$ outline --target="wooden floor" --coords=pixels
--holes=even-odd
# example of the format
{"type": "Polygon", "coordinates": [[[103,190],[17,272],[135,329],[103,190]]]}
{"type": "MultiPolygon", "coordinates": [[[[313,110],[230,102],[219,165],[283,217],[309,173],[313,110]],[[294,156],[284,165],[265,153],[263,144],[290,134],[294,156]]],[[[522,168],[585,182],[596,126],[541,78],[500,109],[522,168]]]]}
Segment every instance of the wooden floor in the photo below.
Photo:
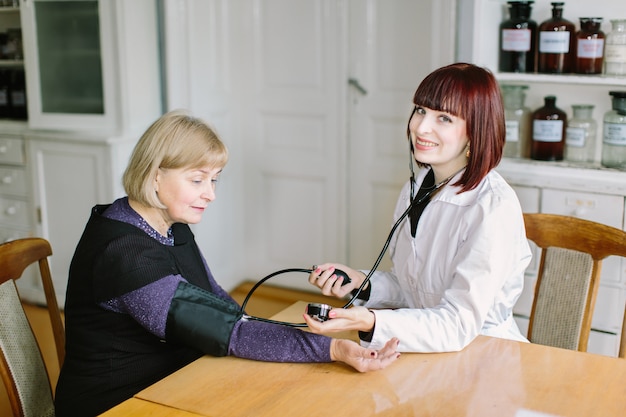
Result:
{"type": "MultiPolygon", "coordinates": [[[[257,289],[249,301],[246,310],[247,314],[263,317],[270,317],[297,301],[320,302],[337,306],[344,305],[338,300],[328,298],[318,293],[291,290],[269,285],[263,285],[257,289]]],[[[38,342],[42,348],[42,352],[54,389],[59,374],[59,370],[54,359],[56,355],[53,338],[46,310],[41,307],[25,304],[24,308],[34,330],[38,342]]],[[[0,417],[8,417],[12,415],[5,389],[0,380],[0,417]]],[[[241,304],[254,284],[253,282],[245,282],[231,292],[232,296],[241,304]]]]}

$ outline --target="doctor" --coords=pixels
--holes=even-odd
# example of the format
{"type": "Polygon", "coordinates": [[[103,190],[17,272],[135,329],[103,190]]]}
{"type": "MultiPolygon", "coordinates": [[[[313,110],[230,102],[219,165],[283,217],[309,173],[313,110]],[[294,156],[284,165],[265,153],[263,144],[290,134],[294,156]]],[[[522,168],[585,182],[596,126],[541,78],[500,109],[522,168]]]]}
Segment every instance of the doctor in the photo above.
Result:
{"type": "MultiPolygon", "coordinates": [[[[427,76],[418,87],[413,99],[415,106],[409,120],[407,131],[413,159],[420,169],[402,189],[396,205],[395,222],[413,201],[424,201],[414,205],[408,217],[400,224],[388,248],[393,264],[391,271],[376,271],[351,309],[331,309],[330,319],[322,324],[305,315],[305,320],[313,332],[322,333],[358,329],[362,344],[371,348],[382,347],[390,337],[399,337],[401,341],[398,350],[406,352],[440,352],[461,350],[480,334],[527,342],[513,321],[512,310],[522,291],[524,272],[531,258],[519,202],[513,190],[494,169],[501,159],[505,138],[504,110],[498,83],[488,70],[470,64],[456,63],[436,70],[427,76]]],[[[335,263],[325,263],[318,266],[309,276],[309,282],[321,289],[323,294],[344,298],[361,286],[366,273],[335,263]],[[345,271],[352,280],[342,287],[343,279],[334,274],[335,267],[345,271]]]]}

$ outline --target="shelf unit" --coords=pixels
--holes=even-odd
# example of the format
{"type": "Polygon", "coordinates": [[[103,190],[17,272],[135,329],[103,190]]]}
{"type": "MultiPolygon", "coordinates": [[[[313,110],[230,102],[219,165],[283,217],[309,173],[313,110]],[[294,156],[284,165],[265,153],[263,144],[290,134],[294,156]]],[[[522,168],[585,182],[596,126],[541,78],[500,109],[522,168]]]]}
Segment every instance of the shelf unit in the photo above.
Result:
{"type": "MultiPolygon", "coordinates": [[[[81,0],[65,1],[29,0],[20,2],[20,7],[0,7],[0,29],[21,28],[24,60],[0,60],[0,68],[25,68],[27,88],[28,120],[19,124],[20,129],[12,128],[18,122],[0,119],[0,145],[5,142],[20,149],[20,158],[5,160],[0,156],[0,168],[7,164],[0,179],[13,180],[14,172],[22,172],[19,194],[14,187],[0,187],[0,198],[23,202],[24,218],[19,231],[49,240],[55,253],[50,262],[57,298],[63,304],[70,261],[93,205],[110,202],[124,194],[121,183],[121,177],[131,151],[142,132],[162,113],[157,5],[154,0],[81,0]]],[[[20,295],[28,302],[45,303],[39,280],[20,279],[20,295]]],[[[9,228],[7,222],[0,218],[0,236],[7,238],[21,237],[9,228]]]]}
{"type": "MultiPolygon", "coordinates": [[[[567,113],[569,119],[573,116],[572,104],[594,104],[593,118],[599,123],[594,163],[550,162],[505,158],[497,169],[515,189],[525,212],[546,212],[570,215],[604,223],[626,230],[626,172],[607,168],[601,166],[602,128],[603,115],[612,108],[609,91],[626,90],[626,77],[598,75],[520,73],[498,72],[499,38],[499,24],[509,17],[505,0],[470,0],[460,4],[462,15],[471,17],[460,22],[459,43],[459,59],[490,68],[501,84],[528,85],[525,104],[532,112],[542,106],[545,95],[556,95],[556,105],[567,113]]],[[[605,260],[588,349],[591,352],[615,356],[617,352],[626,296],[626,260],[612,257],[605,260]]],[[[610,19],[626,17],[623,0],[600,0],[593,2],[565,1],[563,18],[573,22],[579,30],[579,17],[604,17],[602,29],[606,34],[611,30],[610,19]]],[[[516,318],[522,329],[526,328],[532,300],[539,252],[535,251],[534,259],[527,271],[524,291],[515,308],[516,318]]],[[[551,17],[550,0],[535,0],[530,18],[538,24],[551,17]]]]}

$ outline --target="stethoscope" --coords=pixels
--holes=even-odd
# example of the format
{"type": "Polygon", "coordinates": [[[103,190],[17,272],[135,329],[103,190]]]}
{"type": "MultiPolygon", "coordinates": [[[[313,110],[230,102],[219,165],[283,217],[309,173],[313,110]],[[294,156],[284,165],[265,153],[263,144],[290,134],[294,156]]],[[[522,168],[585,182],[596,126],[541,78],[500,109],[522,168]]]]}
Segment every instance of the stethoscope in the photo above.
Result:
{"type": "MultiPolygon", "coordinates": [[[[411,202],[407,208],[393,225],[387,238],[374,264],[357,290],[352,292],[352,297],[342,308],[348,308],[352,305],[369,281],[381,262],[386,252],[396,230],[409,213],[413,207],[423,203],[437,191],[442,187],[447,184],[454,175],[443,181],[427,192],[419,199],[414,198],[414,182],[415,175],[413,167],[413,157],[411,151],[410,164],[411,177],[410,178],[411,190],[410,194],[411,198],[411,202]]],[[[310,274],[315,269],[305,268],[287,268],[272,273],[259,280],[250,290],[242,303],[240,311],[243,315],[244,319],[252,320],[275,324],[284,325],[292,327],[307,327],[307,323],[294,323],[252,316],[245,313],[245,308],[250,298],[257,288],[270,279],[281,274],[297,272],[310,274]]],[[[322,314],[327,313],[327,311],[316,312],[315,314],[321,313],[322,314]]],[[[326,307],[319,307],[323,310],[326,307]]]]}
{"type": "MultiPolygon", "coordinates": [[[[244,319],[252,320],[275,324],[284,325],[292,327],[308,327],[307,323],[294,323],[275,320],[252,316],[245,313],[245,308],[250,298],[256,289],[268,280],[276,276],[287,273],[299,272],[310,274],[314,269],[298,268],[287,268],[272,273],[259,280],[250,290],[242,303],[240,310],[243,314],[244,319]]],[[[411,203],[395,223],[392,228],[380,253],[373,266],[362,283],[357,290],[352,293],[352,297],[342,308],[350,308],[368,282],[382,260],[386,251],[397,228],[404,219],[409,213],[414,204],[419,204],[431,195],[438,188],[436,188],[426,194],[415,203],[411,203]]],[[[326,312],[320,311],[321,315],[326,312]]],[[[325,307],[320,307],[323,311],[325,307]]]]}

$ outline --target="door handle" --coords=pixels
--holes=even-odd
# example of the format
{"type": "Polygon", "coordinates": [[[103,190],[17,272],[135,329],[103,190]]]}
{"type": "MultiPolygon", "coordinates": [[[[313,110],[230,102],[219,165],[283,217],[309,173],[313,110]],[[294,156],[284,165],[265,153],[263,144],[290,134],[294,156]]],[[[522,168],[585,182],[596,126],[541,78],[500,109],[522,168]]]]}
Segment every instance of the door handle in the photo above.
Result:
{"type": "Polygon", "coordinates": [[[349,78],[348,80],[348,84],[352,86],[363,95],[367,95],[367,91],[360,83],[357,78],[349,78]]]}

